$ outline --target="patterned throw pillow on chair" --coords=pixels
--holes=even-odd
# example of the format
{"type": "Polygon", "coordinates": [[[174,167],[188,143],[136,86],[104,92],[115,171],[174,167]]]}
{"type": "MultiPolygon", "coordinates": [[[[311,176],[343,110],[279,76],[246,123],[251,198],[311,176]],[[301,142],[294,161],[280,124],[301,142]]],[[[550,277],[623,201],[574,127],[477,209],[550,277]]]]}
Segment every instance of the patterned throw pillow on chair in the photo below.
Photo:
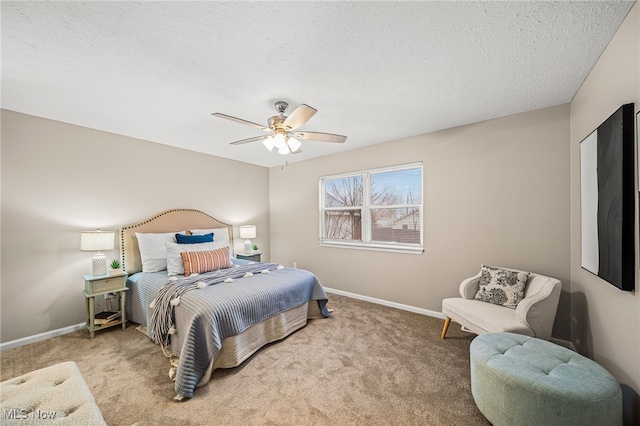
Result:
{"type": "Polygon", "coordinates": [[[515,309],[517,305],[524,297],[524,291],[529,276],[529,272],[512,271],[494,267],[482,265],[481,275],[477,292],[474,299],[499,305],[510,308],[515,309]]]}

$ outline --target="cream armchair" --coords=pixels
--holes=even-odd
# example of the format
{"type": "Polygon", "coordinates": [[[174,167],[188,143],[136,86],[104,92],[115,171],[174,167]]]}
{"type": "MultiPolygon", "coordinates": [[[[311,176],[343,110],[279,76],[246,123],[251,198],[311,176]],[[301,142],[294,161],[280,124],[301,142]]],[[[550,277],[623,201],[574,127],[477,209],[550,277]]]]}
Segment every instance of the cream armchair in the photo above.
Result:
{"type": "Polygon", "coordinates": [[[444,299],[442,303],[442,312],[446,317],[441,336],[444,340],[451,320],[455,321],[468,331],[478,334],[497,332],[511,332],[549,340],[550,339],[561,290],[561,282],[557,279],[533,273],[530,273],[525,289],[524,297],[514,309],[474,299],[480,279],[480,272],[475,276],[464,280],[460,285],[459,290],[462,297],[444,299]]]}

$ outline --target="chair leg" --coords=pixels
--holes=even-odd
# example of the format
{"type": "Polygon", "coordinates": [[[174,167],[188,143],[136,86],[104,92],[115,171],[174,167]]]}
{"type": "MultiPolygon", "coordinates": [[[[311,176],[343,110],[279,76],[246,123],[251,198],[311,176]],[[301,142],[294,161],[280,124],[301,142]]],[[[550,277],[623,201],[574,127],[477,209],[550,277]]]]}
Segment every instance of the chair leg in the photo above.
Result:
{"type": "Polygon", "coordinates": [[[442,331],[441,335],[441,339],[445,339],[446,334],[451,321],[452,320],[448,317],[446,317],[442,331]]]}

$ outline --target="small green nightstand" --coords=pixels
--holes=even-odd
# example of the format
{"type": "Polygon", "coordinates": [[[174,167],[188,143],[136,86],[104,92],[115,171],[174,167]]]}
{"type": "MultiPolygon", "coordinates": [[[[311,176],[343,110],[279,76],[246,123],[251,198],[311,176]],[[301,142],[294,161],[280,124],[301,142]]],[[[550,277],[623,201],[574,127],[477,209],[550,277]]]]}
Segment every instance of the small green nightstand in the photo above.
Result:
{"type": "Polygon", "coordinates": [[[261,260],[261,256],[262,252],[253,252],[248,254],[244,253],[240,253],[236,254],[236,258],[239,259],[247,260],[256,262],[260,262],[261,260]]]}
{"type": "Polygon", "coordinates": [[[116,275],[82,275],[85,282],[85,289],[83,293],[86,299],[86,325],[90,334],[90,338],[94,338],[96,331],[109,328],[118,325],[122,325],[123,331],[126,327],[126,318],[125,305],[127,286],[126,288],[127,273],[121,273],[116,275]],[[95,325],[95,296],[113,293],[118,295],[119,301],[119,311],[120,315],[116,321],[107,325],[95,325]]]}

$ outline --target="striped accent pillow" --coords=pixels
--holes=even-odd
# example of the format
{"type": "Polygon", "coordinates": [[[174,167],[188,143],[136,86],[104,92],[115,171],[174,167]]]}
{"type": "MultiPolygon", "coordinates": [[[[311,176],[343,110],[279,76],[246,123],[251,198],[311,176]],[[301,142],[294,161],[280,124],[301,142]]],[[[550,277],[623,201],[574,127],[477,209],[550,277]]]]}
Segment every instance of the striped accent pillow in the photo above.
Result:
{"type": "Polygon", "coordinates": [[[226,247],[210,251],[190,252],[184,252],[180,253],[184,267],[184,275],[187,277],[194,273],[203,273],[233,267],[229,255],[229,248],[227,247],[226,247]]]}

